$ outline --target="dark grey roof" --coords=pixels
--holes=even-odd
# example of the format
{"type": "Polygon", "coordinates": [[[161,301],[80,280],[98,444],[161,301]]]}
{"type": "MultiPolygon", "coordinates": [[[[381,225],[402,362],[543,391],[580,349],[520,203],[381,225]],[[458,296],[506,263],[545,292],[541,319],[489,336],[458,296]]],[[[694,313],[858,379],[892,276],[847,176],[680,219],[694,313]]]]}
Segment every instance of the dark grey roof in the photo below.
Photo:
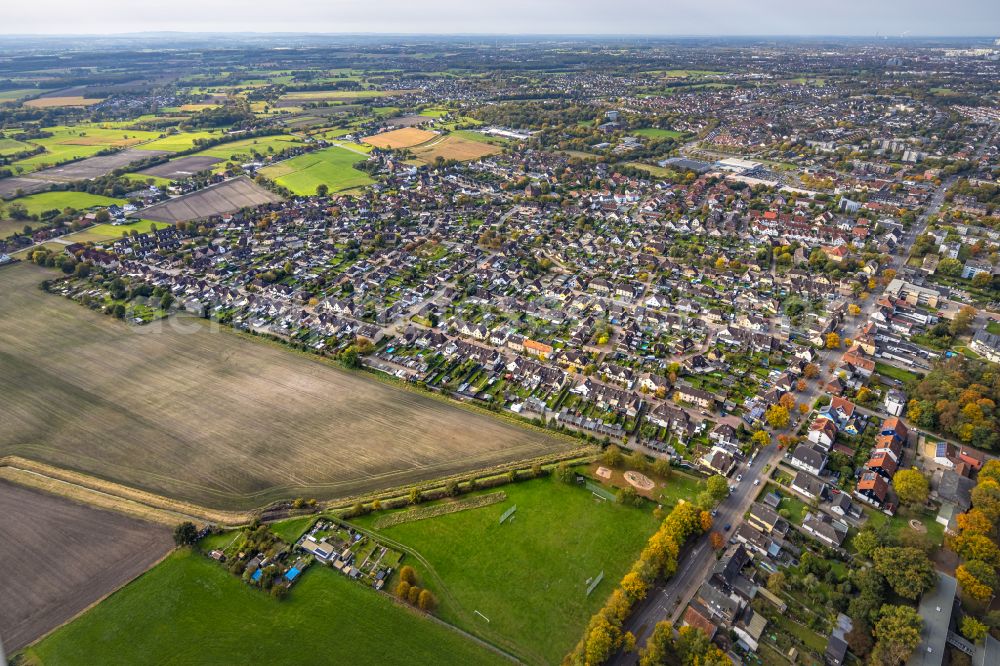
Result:
{"type": "Polygon", "coordinates": [[[956,579],[938,571],[938,580],[935,588],[925,593],[921,599],[918,612],[922,619],[921,642],[907,662],[907,666],[941,666],[946,652],[946,646],[957,587],[956,579]]]}

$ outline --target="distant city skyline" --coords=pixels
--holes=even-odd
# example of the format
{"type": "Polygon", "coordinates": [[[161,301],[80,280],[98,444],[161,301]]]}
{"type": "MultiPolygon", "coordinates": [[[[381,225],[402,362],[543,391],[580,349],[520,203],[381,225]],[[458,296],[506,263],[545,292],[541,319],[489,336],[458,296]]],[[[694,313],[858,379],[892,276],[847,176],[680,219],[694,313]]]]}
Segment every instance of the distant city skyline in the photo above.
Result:
{"type": "Polygon", "coordinates": [[[672,0],[503,0],[427,0],[420,2],[397,0],[288,0],[278,3],[268,0],[176,0],[149,10],[131,0],[34,0],[30,2],[8,2],[0,35],[133,33],[146,31],[443,34],[511,34],[768,36],[991,36],[990,30],[1000,31],[1000,3],[996,0],[957,0],[945,3],[938,0],[847,0],[823,5],[787,0],[703,0],[697,3],[672,0]]]}

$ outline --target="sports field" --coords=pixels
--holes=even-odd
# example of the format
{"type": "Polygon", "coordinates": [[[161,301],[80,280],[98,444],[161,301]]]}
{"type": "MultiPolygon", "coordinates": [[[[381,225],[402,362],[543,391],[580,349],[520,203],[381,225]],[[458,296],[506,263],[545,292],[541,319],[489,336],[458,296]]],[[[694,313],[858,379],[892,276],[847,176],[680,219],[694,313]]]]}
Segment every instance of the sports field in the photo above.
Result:
{"type": "Polygon", "coordinates": [[[407,127],[389,131],[366,137],[362,140],[369,144],[381,148],[392,149],[407,148],[421,144],[438,136],[436,133],[414,127],[407,127]]]}
{"type": "Polygon", "coordinates": [[[445,135],[410,149],[416,158],[426,163],[432,163],[439,156],[447,160],[453,160],[464,161],[473,160],[501,152],[501,148],[487,143],[449,134],[445,135]]]}
{"type": "Polygon", "coordinates": [[[631,133],[639,136],[643,136],[655,138],[678,138],[684,135],[683,133],[678,131],[656,128],[644,128],[635,130],[631,133]]]}
{"type": "Polygon", "coordinates": [[[0,590],[0,632],[7,650],[17,649],[36,639],[141,573],[169,551],[173,544],[169,529],[121,515],[88,507],[62,498],[0,480],[0,515],[4,516],[0,544],[0,590]]]}
{"type": "Polygon", "coordinates": [[[333,192],[362,186],[373,182],[372,178],[352,166],[366,157],[343,148],[334,146],[310,153],[301,155],[261,170],[261,174],[298,195],[314,195],[318,186],[324,184],[333,192]]]}
{"type": "Polygon", "coordinates": [[[507,660],[458,633],[395,604],[391,600],[327,567],[314,566],[306,571],[287,599],[279,601],[249,586],[203,555],[185,549],[175,552],[162,563],[79,618],[25,651],[26,656],[45,666],[64,664],[316,664],[400,665],[440,663],[444,654],[452,664],[510,664],[507,660]]]}
{"type": "Polygon", "coordinates": [[[572,448],[573,442],[528,429],[343,370],[279,346],[241,337],[199,319],[183,317],[135,328],[37,288],[38,283],[55,272],[20,263],[0,268],[0,383],[6,387],[0,417],[0,455],[17,454],[180,499],[220,509],[255,508],[279,498],[314,497],[321,499],[347,496],[572,448]]]}
{"type": "Polygon", "coordinates": [[[26,196],[13,201],[24,205],[30,215],[37,214],[54,209],[61,211],[66,208],[72,208],[82,211],[95,206],[106,206],[125,203],[124,200],[81,192],[71,191],[61,191],[57,192],[47,192],[26,196]]]}
{"type": "MultiPolygon", "coordinates": [[[[508,498],[502,503],[393,526],[379,532],[411,548],[426,560],[443,582],[444,590],[428,573],[424,565],[410,561],[442,601],[440,615],[459,626],[509,648],[528,663],[558,664],[580,637],[590,616],[599,608],[638,555],[657,525],[650,509],[638,509],[600,500],[581,486],[563,484],[550,477],[503,486],[508,498]],[[604,570],[604,579],[588,598],[586,581],[604,570]],[[517,508],[512,520],[500,525],[499,517],[514,504],[517,508]],[[475,611],[490,619],[487,623],[475,611]]],[[[381,514],[371,514],[357,522],[370,527],[381,514]]]]}

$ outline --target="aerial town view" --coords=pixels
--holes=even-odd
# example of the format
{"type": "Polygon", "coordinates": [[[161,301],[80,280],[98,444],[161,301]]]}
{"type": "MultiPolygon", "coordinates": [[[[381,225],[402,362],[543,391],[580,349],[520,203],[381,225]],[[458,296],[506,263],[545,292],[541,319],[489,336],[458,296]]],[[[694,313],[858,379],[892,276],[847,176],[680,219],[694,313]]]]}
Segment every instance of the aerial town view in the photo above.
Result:
{"type": "Polygon", "coordinates": [[[181,0],[155,8],[118,0],[11,0],[0,22],[0,664],[20,666],[187,665],[1000,666],[1000,4],[993,0],[811,3],[769,2],[476,2],[181,0]]]}

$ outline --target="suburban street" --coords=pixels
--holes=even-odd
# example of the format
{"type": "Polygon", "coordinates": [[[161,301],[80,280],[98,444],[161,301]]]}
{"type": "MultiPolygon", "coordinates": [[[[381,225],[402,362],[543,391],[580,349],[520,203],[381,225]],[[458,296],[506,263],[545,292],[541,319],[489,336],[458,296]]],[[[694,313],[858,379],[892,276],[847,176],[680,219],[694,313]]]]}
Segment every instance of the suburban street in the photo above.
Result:
{"type": "MultiPolygon", "coordinates": [[[[656,624],[665,620],[677,626],[685,608],[694,596],[715,563],[716,559],[706,534],[689,544],[680,555],[677,572],[669,580],[652,588],[646,598],[636,606],[623,628],[635,635],[638,647],[644,645],[656,624]]],[[[754,485],[755,480],[763,483],[770,472],[781,461],[782,453],[773,442],[759,451],[751,466],[741,465],[734,470],[730,485],[734,484],[736,475],[742,475],[742,481],[736,484],[734,491],[718,505],[713,529],[723,532],[727,539],[741,521],[760,491],[760,485],[754,485]]],[[[939,211],[948,188],[955,182],[952,178],[942,181],[928,202],[928,206],[901,241],[901,250],[892,260],[892,267],[897,269],[905,264],[917,236],[923,233],[930,218],[939,211]]],[[[819,377],[810,381],[807,389],[797,396],[798,402],[812,405],[823,392],[823,388],[830,375],[828,369],[831,363],[836,363],[843,350],[820,350],[816,362],[821,371],[819,377]]],[[[884,290],[884,285],[880,284],[861,305],[861,313],[854,317],[847,317],[841,329],[841,339],[853,338],[867,322],[884,290]]],[[[619,652],[609,662],[621,666],[638,663],[638,654],[619,652]]],[[[794,432],[809,414],[803,416],[795,412],[786,432],[794,432]]]]}

